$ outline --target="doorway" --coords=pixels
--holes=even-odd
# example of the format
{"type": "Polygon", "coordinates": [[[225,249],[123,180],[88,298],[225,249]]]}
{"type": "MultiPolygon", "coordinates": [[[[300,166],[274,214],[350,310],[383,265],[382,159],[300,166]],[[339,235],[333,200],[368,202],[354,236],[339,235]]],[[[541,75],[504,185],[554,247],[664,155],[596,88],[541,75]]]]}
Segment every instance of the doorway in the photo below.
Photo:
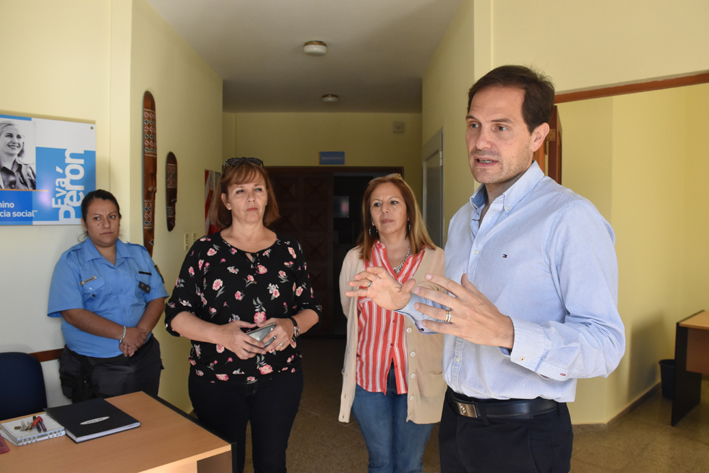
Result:
{"type": "Polygon", "coordinates": [[[283,238],[295,238],[302,246],[307,262],[313,288],[323,307],[323,313],[320,324],[307,333],[308,337],[346,337],[346,320],[340,304],[339,275],[343,260],[348,251],[355,246],[362,229],[361,201],[365,189],[371,179],[393,173],[403,174],[403,167],[267,167],[282,217],[270,227],[283,238]]]}

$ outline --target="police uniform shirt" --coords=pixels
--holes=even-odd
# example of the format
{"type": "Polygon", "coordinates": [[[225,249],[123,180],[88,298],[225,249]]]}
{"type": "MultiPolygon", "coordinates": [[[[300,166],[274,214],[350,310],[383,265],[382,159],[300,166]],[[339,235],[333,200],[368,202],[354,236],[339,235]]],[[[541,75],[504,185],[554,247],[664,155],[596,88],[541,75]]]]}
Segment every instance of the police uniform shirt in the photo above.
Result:
{"type": "MultiPolygon", "coordinates": [[[[115,266],[101,255],[88,237],[84,242],[76,245],[62,254],[54,269],[49,296],[48,317],[61,317],[61,311],[72,309],[85,309],[125,327],[135,327],[142,317],[148,303],[155,299],[168,296],[162,280],[148,252],[143,246],[116,241],[116,262],[115,266]]],[[[105,358],[121,355],[118,340],[101,337],[84,332],[63,320],[62,329],[66,345],[71,350],[82,355],[105,358]]]]}

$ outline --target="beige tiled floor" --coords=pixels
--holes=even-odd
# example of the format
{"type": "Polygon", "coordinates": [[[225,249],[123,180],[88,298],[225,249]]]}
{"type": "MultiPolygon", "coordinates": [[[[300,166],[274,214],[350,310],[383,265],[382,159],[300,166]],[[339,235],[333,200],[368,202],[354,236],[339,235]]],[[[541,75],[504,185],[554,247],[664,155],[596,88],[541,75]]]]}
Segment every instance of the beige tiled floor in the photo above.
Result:
{"type": "MultiPolygon", "coordinates": [[[[662,398],[658,390],[651,398],[612,427],[605,429],[576,428],[571,471],[577,473],[633,472],[654,473],[709,473],[709,380],[703,383],[702,403],[675,427],[669,426],[671,402],[662,398]]],[[[307,339],[302,342],[305,388],[300,410],[291,435],[288,452],[288,472],[293,473],[367,472],[367,450],[356,423],[342,424],[338,420],[342,360],[345,344],[344,340],[319,340],[307,339]]],[[[435,427],[424,456],[424,472],[439,473],[437,430],[435,427]]],[[[253,472],[250,460],[250,446],[247,446],[247,472],[253,472]]]]}

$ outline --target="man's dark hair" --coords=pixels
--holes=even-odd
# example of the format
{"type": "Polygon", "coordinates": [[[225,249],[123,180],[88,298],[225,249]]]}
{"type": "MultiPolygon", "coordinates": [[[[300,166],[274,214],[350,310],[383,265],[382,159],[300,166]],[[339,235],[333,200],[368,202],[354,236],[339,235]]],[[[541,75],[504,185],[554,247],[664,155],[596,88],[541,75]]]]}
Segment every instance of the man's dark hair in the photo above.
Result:
{"type": "Polygon", "coordinates": [[[468,113],[474,95],[482,89],[493,87],[506,87],[523,89],[525,93],[522,109],[522,116],[530,132],[543,123],[549,123],[553,111],[555,92],[554,86],[550,79],[542,74],[524,66],[512,65],[505,65],[494,69],[478,80],[470,89],[468,93],[468,113]]]}

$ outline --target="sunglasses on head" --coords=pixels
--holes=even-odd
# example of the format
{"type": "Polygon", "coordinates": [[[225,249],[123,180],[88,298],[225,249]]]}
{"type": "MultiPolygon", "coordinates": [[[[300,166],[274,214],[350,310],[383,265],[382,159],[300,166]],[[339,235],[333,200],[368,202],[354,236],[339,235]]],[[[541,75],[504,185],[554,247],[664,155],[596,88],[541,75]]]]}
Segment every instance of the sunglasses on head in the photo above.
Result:
{"type": "Polygon", "coordinates": [[[228,166],[236,167],[245,162],[248,162],[262,167],[264,166],[263,161],[257,158],[249,157],[237,157],[226,160],[223,166],[223,170],[228,166]]]}

